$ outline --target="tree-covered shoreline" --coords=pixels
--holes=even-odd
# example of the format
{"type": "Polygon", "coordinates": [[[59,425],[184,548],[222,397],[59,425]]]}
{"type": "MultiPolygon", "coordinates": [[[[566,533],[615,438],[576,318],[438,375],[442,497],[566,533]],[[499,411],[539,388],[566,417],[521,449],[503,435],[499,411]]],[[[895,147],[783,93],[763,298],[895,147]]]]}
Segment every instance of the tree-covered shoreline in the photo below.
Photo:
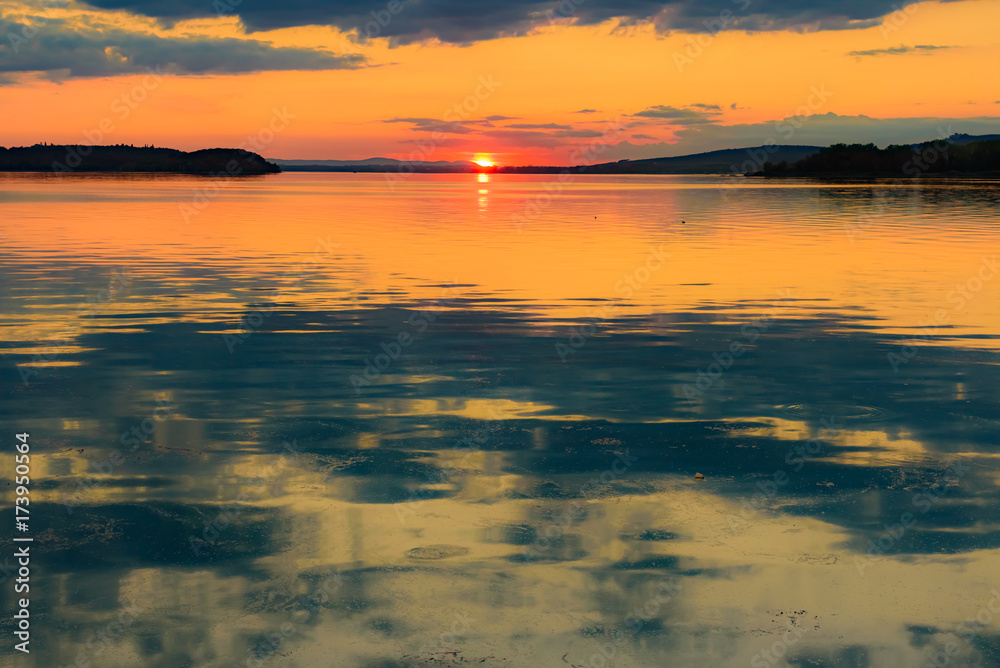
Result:
{"type": "Polygon", "coordinates": [[[913,178],[924,176],[970,175],[1000,173],[1000,139],[990,139],[959,144],[944,140],[924,142],[916,145],[891,145],[881,149],[873,144],[835,144],[825,148],[792,164],[767,162],[755,175],[788,177],[793,176],[881,177],[902,178],[913,178]]]}
{"type": "Polygon", "coordinates": [[[278,165],[268,162],[258,154],[240,149],[216,148],[187,152],[174,149],[147,146],[139,147],[122,144],[106,146],[72,145],[59,145],[42,143],[27,147],[0,148],[0,171],[21,171],[62,173],[107,172],[129,173],[136,172],[203,174],[234,176],[276,173],[282,171],[278,165]]]}

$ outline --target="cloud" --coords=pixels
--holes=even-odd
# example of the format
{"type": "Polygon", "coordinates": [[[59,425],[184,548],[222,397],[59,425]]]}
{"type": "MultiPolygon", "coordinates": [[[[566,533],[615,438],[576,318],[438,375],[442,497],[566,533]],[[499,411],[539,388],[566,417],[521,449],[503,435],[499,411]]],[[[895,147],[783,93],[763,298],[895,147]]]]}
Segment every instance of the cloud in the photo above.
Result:
{"type": "Polygon", "coordinates": [[[373,3],[366,0],[237,0],[89,0],[90,6],[110,10],[123,10],[168,21],[216,16],[220,13],[238,15],[250,32],[309,25],[330,25],[361,37],[387,37],[400,44],[437,38],[444,42],[463,43],[524,34],[554,21],[571,21],[581,25],[594,25],[614,18],[627,25],[651,21],[659,31],[714,32],[721,30],[767,31],[789,29],[844,29],[870,27],[897,9],[900,0],[759,0],[734,2],[730,0],[505,0],[501,2],[471,2],[467,0],[393,0],[373,3]],[[719,16],[732,16],[730,21],[722,22],[719,16]]]}
{"type": "Polygon", "coordinates": [[[630,136],[634,139],[656,140],[656,137],[647,134],[643,134],[639,133],[641,134],[634,134],[630,136]]]}
{"type": "Polygon", "coordinates": [[[357,68],[365,63],[364,57],[354,55],[340,56],[323,51],[273,46],[266,42],[248,39],[193,37],[161,37],[153,34],[128,31],[116,28],[96,29],[66,18],[48,18],[31,22],[14,22],[0,18],[0,33],[7,43],[0,47],[0,73],[29,72],[45,72],[50,79],[57,80],[73,77],[100,77],[146,72],[151,69],[172,74],[232,74],[271,70],[320,70],[357,68]]]}
{"type": "Polygon", "coordinates": [[[572,129],[572,126],[556,124],[554,123],[537,124],[525,123],[521,123],[517,124],[510,124],[505,127],[516,129],[554,129],[563,130],[572,129]]]}
{"type": "Polygon", "coordinates": [[[714,122],[707,113],[691,110],[661,105],[657,105],[632,115],[636,117],[648,118],[666,121],[673,125],[691,125],[711,123],[714,122]]]}
{"type": "Polygon", "coordinates": [[[604,136],[605,133],[596,130],[588,129],[568,129],[566,130],[559,130],[553,133],[554,136],[562,137],[585,138],[592,138],[604,136]]]}
{"type": "Polygon", "coordinates": [[[696,103],[689,106],[701,109],[708,111],[721,111],[721,107],[719,105],[713,104],[696,103]]]}
{"type": "Polygon", "coordinates": [[[594,109],[584,109],[573,112],[575,113],[582,114],[599,113],[599,111],[594,109]]]}
{"type": "Polygon", "coordinates": [[[394,123],[409,124],[414,132],[437,132],[445,134],[462,135],[462,142],[484,142],[491,141],[507,147],[530,148],[553,148],[573,144],[572,140],[602,137],[605,133],[597,130],[586,128],[576,128],[570,125],[551,123],[518,123],[500,127],[495,126],[487,119],[492,118],[506,119],[510,117],[493,116],[483,119],[470,119],[452,123],[433,118],[419,117],[399,117],[383,120],[382,123],[394,123]]]}
{"type": "Polygon", "coordinates": [[[878,49],[855,51],[851,51],[846,55],[861,57],[869,56],[898,55],[910,53],[917,53],[928,54],[933,51],[937,50],[954,48],[953,46],[933,45],[918,45],[911,47],[903,45],[896,47],[891,47],[883,49],[878,49]]]}
{"type": "MultiPolygon", "coordinates": [[[[413,130],[427,132],[437,132],[449,134],[470,134],[476,132],[475,129],[466,127],[463,123],[454,123],[432,118],[412,117],[398,117],[382,121],[385,123],[404,123],[411,124],[413,130]]],[[[469,121],[466,123],[474,123],[474,121],[469,121]]]]}

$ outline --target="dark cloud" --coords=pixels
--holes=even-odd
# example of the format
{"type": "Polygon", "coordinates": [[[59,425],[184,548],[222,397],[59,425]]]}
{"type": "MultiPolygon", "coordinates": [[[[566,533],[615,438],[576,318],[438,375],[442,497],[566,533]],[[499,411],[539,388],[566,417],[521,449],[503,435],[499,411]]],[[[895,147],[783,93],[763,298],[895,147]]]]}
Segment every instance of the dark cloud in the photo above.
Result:
{"type": "Polygon", "coordinates": [[[541,147],[552,148],[566,144],[565,139],[595,138],[603,136],[604,132],[586,128],[574,128],[573,126],[553,123],[520,123],[499,127],[493,125],[488,119],[493,118],[507,119],[502,116],[492,116],[485,119],[471,119],[455,123],[451,123],[437,119],[421,117],[398,117],[381,121],[385,123],[398,123],[409,124],[414,132],[436,132],[459,135],[474,135],[495,140],[506,146],[519,147],[541,147]]]}
{"type": "Polygon", "coordinates": [[[582,114],[599,113],[599,111],[594,109],[584,109],[574,112],[577,113],[582,114]]]}
{"type": "Polygon", "coordinates": [[[657,105],[633,115],[637,117],[654,119],[666,121],[673,125],[694,125],[712,123],[713,121],[707,113],[693,110],[661,105],[657,105]]]}
{"type": "Polygon", "coordinates": [[[539,124],[523,123],[511,124],[505,127],[516,129],[543,129],[566,130],[572,129],[571,126],[552,123],[539,124]]]}
{"type": "Polygon", "coordinates": [[[467,127],[462,123],[450,123],[439,119],[415,117],[399,117],[382,121],[386,123],[404,123],[411,124],[414,131],[437,132],[451,134],[470,134],[477,131],[467,127]]]}
{"type": "Polygon", "coordinates": [[[634,139],[656,140],[656,137],[647,134],[643,134],[639,133],[641,134],[634,134],[630,136],[634,139]]]}
{"type": "Polygon", "coordinates": [[[721,111],[721,107],[719,105],[713,104],[696,103],[689,106],[709,111],[721,111]]]}
{"type": "Polygon", "coordinates": [[[553,21],[568,20],[589,26],[615,17],[630,25],[651,20],[660,31],[715,32],[722,30],[839,29],[866,27],[879,23],[881,18],[897,10],[898,0],[752,0],[681,0],[677,1],[649,0],[507,0],[500,2],[457,0],[412,0],[377,2],[359,0],[218,0],[214,3],[203,0],[90,0],[89,5],[103,9],[124,10],[169,21],[215,16],[221,13],[238,15],[250,32],[305,25],[331,25],[361,37],[388,37],[401,44],[434,37],[449,43],[464,43],[511,35],[522,35],[553,21]]]}
{"type": "Polygon", "coordinates": [[[412,124],[416,127],[428,127],[434,125],[440,125],[443,121],[438,119],[417,117],[396,117],[391,119],[387,119],[381,122],[388,123],[405,123],[412,124]]]}
{"type": "Polygon", "coordinates": [[[31,25],[0,19],[0,33],[7,43],[0,47],[0,72],[45,72],[50,79],[57,80],[72,77],[98,77],[147,72],[151,69],[170,74],[229,74],[273,70],[319,70],[354,68],[364,64],[364,58],[355,55],[341,56],[310,49],[275,47],[266,42],[231,38],[182,37],[168,38],[117,29],[100,30],[71,23],[64,19],[35,20],[31,25]]]}
{"type": "Polygon", "coordinates": [[[562,137],[585,138],[593,138],[602,136],[606,133],[590,129],[569,129],[567,130],[558,130],[553,133],[554,136],[562,137]]]}
{"type": "Polygon", "coordinates": [[[848,52],[849,56],[869,56],[898,55],[910,53],[922,53],[926,54],[938,50],[955,48],[951,46],[929,45],[917,45],[912,47],[901,45],[901,46],[882,49],[878,49],[855,51],[848,52]]]}

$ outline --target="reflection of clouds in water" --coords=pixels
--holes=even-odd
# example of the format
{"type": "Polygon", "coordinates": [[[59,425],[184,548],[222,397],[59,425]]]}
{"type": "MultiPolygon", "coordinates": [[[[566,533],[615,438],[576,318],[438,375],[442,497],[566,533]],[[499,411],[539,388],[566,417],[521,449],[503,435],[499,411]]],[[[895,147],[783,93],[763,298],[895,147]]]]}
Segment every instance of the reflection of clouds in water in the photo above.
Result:
{"type": "MultiPolygon", "coordinates": [[[[730,327],[712,324],[712,314],[677,315],[674,330],[659,335],[672,345],[650,346],[641,336],[591,341],[584,363],[532,365],[531,358],[545,350],[532,340],[531,326],[502,313],[493,318],[504,330],[494,335],[478,333],[479,313],[449,312],[445,325],[408,358],[401,358],[399,382],[363,402],[352,399],[336,373],[366,348],[362,343],[387,316],[375,310],[363,334],[337,322],[357,322],[366,312],[302,315],[327,329],[313,349],[301,352],[294,391],[286,391],[277,381],[288,368],[260,366],[252,353],[245,362],[212,356],[207,350],[211,340],[182,329],[171,335],[165,325],[161,335],[127,334],[148,340],[133,346],[146,351],[139,364],[169,371],[152,391],[169,388],[182,403],[213,387],[232,401],[179,409],[204,430],[205,460],[236,462],[217,450],[242,421],[237,406],[269,405],[241,452],[261,458],[249,471],[266,468],[267,442],[296,436],[314,456],[336,457],[329,465],[315,465],[329,475],[325,485],[339,497],[366,503],[398,503],[423,488],[421,499],[458,495],[477,473],[473,470],[457,475],[441,458],[441,440],[463,428],[463,416],[485,412],[468,408],[502,393],[506,415],[521,415],[519,423],[548,433],[543,449],[535,451],[528,431],[509,431],[481,450],[486,460],[468,459],[498,475],[505,471],[524,477],[516,493],[529,496],[545,493],[541,483],[564,484],[552,477],[577,471],[603,471],[601,437],[625,441],[644,460],[640,468],[648,473],[689,475],[694,468],[713,478],[734,478],[721,493],[742,493],[781,469],[795,475],[781,491],[785,498],[812,497],[813,504],[797,504],[794,512],[816,512],[857,526],[857,503],[836,496],[852,491],[881,497],[875,516],[883,517],[902,483],[962,449],[990,455],[996,448],[988,396],[995,382],[995,365],[977,363],[979,354],[943,348],[927,349],[919,377],[897,377],[862,361],[884,357],[885,344],[864,330],[863,323],[831,319],[784,320],[719,382],[725,385],[704,394],[694,415],[675,388],[702,359],[691,349],[711,350],[733,333],[730,327]],[[824,416],[846,416],[843,430],[801,470],[786,438],[801,439],[821,429],[824,416]],[[563,420],[577,428],[585,418],[615,420],[581,445],[575,429],[553,428],[563,420]],[[956,358],[962,360],[963,400],[942,394],[948,387],[928,380],[949,377],[956,358]],[[380,424],[383,430],[378,447],[358,449],[344,438],[380,424]],[[300,402],[311,403],[324,424],[286,414],[300,402]],[[511,354],[504,360],[479,356],[472,367],[467,360],[478,351],[502,345],[511,354]],[[489,388],[465,381],[472,373],[498,379],[489,388]],[[423,374],[433,365],[435,378],[407,386],[406,377],[423,374]],[[759,416],[735,431],[729,415],[759,416]],[[824,330],[854,327],[852,335],[823,335],[824,330]],[[426,421],[434,415],[432,429],[412,427],[426,421]],[[193,372],[208,365],[208,381],[193,372]],[[684,420],[697,416],[701,422],[663,422],[656,420],[684,420]],[[628,353],[642,350],[642,365],[628,353]],[[249,384],[242,380],[252,374],[262,379],[249,384]],[[425,490],[430,479],[445,485],[425,490]],[[510,355],[519,360],[516,370],[510,368],[510,355]],[[842,399],[854,395],[854,408],[842,399]]],[[[122,336],[110,332],[90,335],[81,362],[99,374],[108,353],[122,346],[122,336]]],[[[191,443],[164,443],[157,473],[178,475],[188,466],[170,451],[191,443]]],[[[947,506],[952,518],[963,503],[976,516],[972,488],[962,487],[947,506]]],[[[142,385],[150,380],[128,373],[107,379],[109,383],[142,385]]],[[[977,472],[965,484],[988,489],[996,477],[977,472]]],[[[285,348],[280,332],[266,351],[285,348]]],[[[199,488],[160,493],[200,496],[199,488]]],[[[630,329],[639,330],[643,321],[631,318],[630,329]]],[[[61,383],[73,387],[71,375],[61,383]]]]}
{"type": "MultiPolygon", "coordinates": [[[[917,662],[977,606],[970,584],[995,572],[996,529],[995,364],[984,354],[937,346],[922,352],[919,373],[870,368],[890,346],[862,320],[829,316],[781,320],[692,408],[676,388],[734,333],[710,312],[675,314],[669,319],[622,318],[624,336],[597,337],[569,364],[549,363],[552,334],[508,311],[455,310],[441,316],[441,327],[398,363],[397,376],[361,400],[342,382],[380,332],[391,330],[408,310],[275,314],[275,329],[235,358],[217,353],[212,325],[147,325],[142,333],[88,333],[78,366],[58,380],[67,394],[35,409],[52,416],[99,411],[96,402],[112,397],[122,414],[144,415],[154,392],[170,391],[181,428],[156,430],[160,459],[129,463],[128,478],[110,476],[89,501],[42,536],[49,565],[59,577],[76,577],[83,565],[133,598],[143,572],[141,595],[156,611],[119,643],[121,653],[154,667],[179,665],[178,637],[191,646],[185,657],[210,663],[210,645],[235,658],[286,621],[291,594],[260,608],[260,582],[286,579],[307,593],[306,576],[323,568],[344,568],[344,585],[267,658],[273,666],[320,665],[334,655],[359,664],[414,655],[451,626],[456,609],[477,620],[455,640],[460,656],[504,663],[528,660],[589,662],[596,652],[623,666],[676,660],[688,665],[745,665],[788,632],[780,611],[805,609],[812,626],[786,655],[802,664],[845,666],[876,662],[881,647],[917,662]],[[921,494],[941,480],[948,489],[862,578],[852,560],[921,494]],[[194,556],[183,538],[199,532],[243,491],[250,494],[208,551],[194,556]],[[782,469],[789,477],[735,534],[726,523],[782,469]],[[626,449],[635,466],[589,495],[581,490],[626,449]],[[406,550],[437,544],[469,551],[443,560],[408,560],[406,550]],[[541,560],[517,558],[555,523],[565,527],[541,560]],[[645,605],[666,578],[676,578],[678,592],[645,619],[645,605]],[[946,606],[928,589],[897,583],[931,581],[957,595],[946,606]],[[488,436],[469,453],[451,447],[489,423],[488,436]],[[909,628],[921,624],[936,628],[924,649],[914,646],[909,628]],[[311,328],[315,345],[303,350],[282,331],[311,328]],[[184,620],[182,628],[212,627],[209,636],[170,632],[166,617],[184,620]],[[281,443],[295,441],[301,453],[276,469],[281,443]],[[395,507],[412,502],[417,489],[421,500],[401,525],[395,507]],[[943,471],[958,457],[969,472],[952,480],[943,471]],[[112,365],[122,349],[138,351],[127,368],[112,365]],[[948,388],[958,363],[961,367],[962,397],[948,388]],[[198,451],[196,476],[178,448],[198,451]],[[274,354],[296,348],[292,367],[274,354]],[[583,511],[559,523],[570,503],[583,511]],[[100,399],[86,389],[95,382],[105,388],[100,399]],[[797,453],[812,438],[822,447],[797,453]],[[694,471],[707,474],[695,488],[694,471]]],[[[76,425],[73,449],[51,454],[51,481],[57,491],[106,454],[108,428],[100,419],[76,425]]],[[[105,623],[87,598],[77,603],[80,634],[105,623]]],[[[985,628],[962,650],[971,662],[988,655],[989,637],[985,628]]]]}
{"type": "Polygon", "coordinates": [[[0,304],[10,326],[0,335],[8,363],[32,363],[29,342],[73,332],[72,345],[28,387],[0,396],[0,412],[27,422],[53,446],[33,464],[39,515],[53,520],[37,540],[50,587],[35,603],[43,615],[36,668],[68,664],[129,600],[145,611],[98,659],[109,668],[246,665],[248,649],[274,667],[435,665],[445,659],[480,665],[746,666],[768,651],[797,666],[924,665],[956,641],[950,665],[995,665],[999,649],[996,623],[965,623],[991,604],[997,564],[996,313],[991,308],[992,280],[895,375],[886,355],[907,344],[980,261],[980,248],[995,242],[993,185],[883,189],[856,185],[732,188],[728,204],[719,199],[714,177],[649,177],[612,183],[584,176],[564,190],[550,217],[515,235],[509,217],[543,192],[549,177],[479,181],[417,180],[387,199],[380,179],[286,175],[229,192],[216,210],[230,224],[201,225],[196,236],[163,237],[164,215],[176,222],[176,199],[189,200],[191,179],[74,180],[50,195],[44,183],[13,177],[2,189],[28,189],[30,204],[7,203],[9,247],[0,304]],[[175,408],[151,441],[93,487],[71,517],[55,501],[121,446],[113,438],[141,420],[165,391],[175,408]],[[429,308],[454,276],[463,292],[359,397],[347,381],[420,310],[429,308]],[[126,257],[135,279],[128,297],[81,321],[73,313],[126,257]],[[662,242],[672,259],[626,303],[614,285],[662,242]],[[736,340],[751,344],[695,402],[686,400],[682,388],[736,340]],[[345,249],[293,287],[286,275],[328,233],[345,249]],[[789,284],[797,295],[752,343],[740,328],[769,309],[775,289],[789,284]],[[228,356],[221,334],[263,308],[270,316],[237,355],[228,356]],[[603,321],[564,364],[552,351],[597,313],[603,321]],[[59,261],[42,265],[16,249],[60,247],[59,261]],[[621,452],[636,460],[621,477],[599,478],[621,452]],[[110,202],[141,204],[149,219],[138,225],[110,202]],[[407,550],[448,545],[444,559],[411,559],[407,550]],[[328,573],[342,573],[338,588],[310,602],[328,573]],[[878,213],[849,239],[843,223],[872,212],[878,213]],[[549,533],[545,558],[525,559],[524,551],[549,533]],[[804,630],[800,642],[782,645],[792,617],[804,630]],[[655,600],[662,582],[678,584],[669,601],[655,600]],[[302,449],[279,466],[285,441],[302,449]],[[286,622],[296,631],[268,652],[286,622]],[[854,558],[879,557],[860,576],[854,558]]]}

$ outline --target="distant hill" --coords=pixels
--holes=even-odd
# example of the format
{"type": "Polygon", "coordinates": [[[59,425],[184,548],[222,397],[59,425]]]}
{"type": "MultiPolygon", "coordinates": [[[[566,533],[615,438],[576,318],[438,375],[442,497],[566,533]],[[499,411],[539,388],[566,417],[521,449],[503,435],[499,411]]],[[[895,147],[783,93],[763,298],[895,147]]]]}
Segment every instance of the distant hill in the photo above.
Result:
{"type": "Polygon", "coordinates": [[[756,156],[766,156],[766,159],[793,162],[819,151],[821,146],[780,146],[760,147],[720,150],[684,156],[636,160],[624,160],[612,163],[578,166],[502,166],[485,170],[469,161],[420,161],[408,162],[382,157],[363,160],[293,160],[271,159],[287,171],[340,171],[379,172],[398,171],[406,165],[419,172],[469,172],[488,171],[498,173],[555,173],[568,170],[583,173],[706,174],[728,173],[745,171],[744,162],[755,161],[758,168],[763,165],[763,160],[758,160],[756,156]]]}
{"type": "MultiPolygon", "coordinates": [[[[770,145],[712,151],[680,156],[621,161],[588,165],[561,166],[549,165],[501,166],[484,169],[469,161],[420,161],[408,162],[390,158],[379,157],[362,160],[272,160],[288,171],[393,172],[401,170],[430,173],[481,172],[521,174],[542,174],[563,172],[597,174],[733,174],[754,173],[763,169],[765,162],[774,166],[782,164],[793,165],[819,153],[824,147],[807,145],[770,145]]],[[[954,134],[946,140],[955,146],[995,139],[1000,139],[1000,135],[980,135],[954,134]]]]}
{"type": "Polygon", "coordinates": [[[260,155],[240,149],[222,148],[206,149],[190,152],[167,148],[137,147],[126,145],[101,146],[37,144],[29,147],[0,148],[0,171],[77,172],[155,172],[236,176],[281,172],[280,167],[263,159],[260,155]]]}
{"type": "Polygon", "coordinates": [[[293,160],[273,159],[271,160],[287,171],[371,171],[375,172],[392,171],[399,171],[406,163],[417,171],[464,172],[474,171],[476,166],[471,161],[415,161],[411,162],[382,157],[376,157],[363,160],[293,160]]]}
{"type": "Polygon", "coordinates": [[[765,161],[780,162],[795,162],[818,152],[822,148],[818,146],[788,145],[773,145],[768,147],[762,146],[734,149],[725,149],[683,156],[635,160],[629,160],[593,165],[586,167],[586,173],[685,174],[718,174],[741,173],[747,171],[744,163],[751,163],[761,167],[765,161]]]}

